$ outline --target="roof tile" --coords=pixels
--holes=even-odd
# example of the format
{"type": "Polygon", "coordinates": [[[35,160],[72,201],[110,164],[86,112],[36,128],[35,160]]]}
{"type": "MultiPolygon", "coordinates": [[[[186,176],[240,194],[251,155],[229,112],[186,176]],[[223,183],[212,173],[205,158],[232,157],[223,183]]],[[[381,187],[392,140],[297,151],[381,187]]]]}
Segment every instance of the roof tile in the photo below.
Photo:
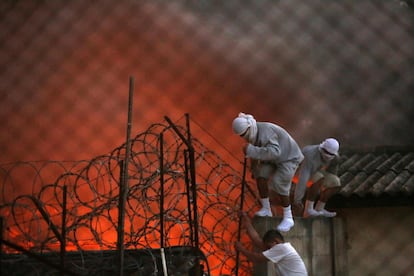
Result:
{"type": "Polygon", "coordinates": [[[395,177],[395,178],[384,190],[384,192],[391,194],[391,195],[399,193],[403,187],[404,183],[405,183],[409,180],[410,176],[410,173],[407,171],[405,170],[395,177]]]}
{"type": "Polygon", "coordinates": [[[410,178],[409,178],[407,182],[402,185],[402,192],[405,194],[412,194],[410,195],[414,194],[414,175],[412,174],[410,178]]]}
{"type": "Polygon", "coordinates": [[[366,192],[370,192],[374,195],[377,196],[381,195],[390,184],[396,177],[396,173],[393,171],[389,170],[386,174],[381,177],[373,186],[371,190],[366,192]]]}
{"type": "Polygon", "coordinates": [[[386,194],[394,196],[401,195],[410,196],[414,195],[414,147],[379,147],[367,149],[346,149],[341,151],[341,158],[340,162],[339,175],[342,185],[340,195],[347,197],[354,195],[362,197],[370,195],[379,196],[386,194]]]}

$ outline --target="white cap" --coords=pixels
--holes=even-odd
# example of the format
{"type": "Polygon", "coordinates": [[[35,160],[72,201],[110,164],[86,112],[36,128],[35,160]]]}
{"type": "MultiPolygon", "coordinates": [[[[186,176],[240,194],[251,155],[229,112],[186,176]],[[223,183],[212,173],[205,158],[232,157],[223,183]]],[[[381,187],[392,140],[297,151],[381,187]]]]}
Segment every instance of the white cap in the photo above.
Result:
{"type": "Polygon", "coordinates": [[[338,155],[339,147],[339,143],[336,139],[332,138],[328,138],[322,142],[319,146],[322,150],[323,149],[329,153],[337,156],[338,155]]]}
{"type": "Polygon", "coordinates": [[[250,125],[246,119],[241,117],[238,117],[234,119],[232,124],[233,132],[238,135],[240,135],[244,133],[250,125]]]}

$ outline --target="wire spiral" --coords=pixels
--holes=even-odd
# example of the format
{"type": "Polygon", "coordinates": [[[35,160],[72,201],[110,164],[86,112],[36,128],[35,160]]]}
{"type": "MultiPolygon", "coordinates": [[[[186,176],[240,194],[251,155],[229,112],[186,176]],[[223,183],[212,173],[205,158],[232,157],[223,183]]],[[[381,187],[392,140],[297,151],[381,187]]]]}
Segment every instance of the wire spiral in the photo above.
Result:
{"type": "MultiPolygon", "coordinates": [[[[68,251],[80,252],[112,250],[116,248],[118,209],[121,168],[120,164],[125,158],[125,143],[106,155],[98,156],[89,161],[65,162],[48,161],[42,162],[22,162],[2,165],[2,184],[0,212],[5,221],[3,237],[34,252],[46,252],[57,255],[60,244],[58,234],[62,232],[63,198],[63,187],[67,188],[66,207],[65,242],[68,251]]],[[[159,134],[163,133],[164,222],[165,248],[194,245],[190,205],[194,199],[187,193],[188,173],[185,154],[187,147],[168,124],[153,124],[145,131],[132,139],[130,161],[128,165],[128,193],[125,208],[124,244],[127,250],[134,249],[149,250],[160,247],[160,143],[159,134]]],[[[191,141],[195,154],[196,180],[199,248],[205,255],[213,275],[230,275],[235,267],[235,252],[233,248],[238,226],[238,218],[237,214],[240,204],[241,180],[240,173],[228,165],[216,154],[204,146],[199,140],[192,137],[191,141]]],[[[80,274],[90,274],[92,264],[76,268],[80,274]]],[[[245,260],[239,266],[241,275],[250,271],[250,266],[245,260]]],[[[249,190],[245,196],[245,202],[254,202],[255,194],[249,190]]],[[[157,264],[153,261],[153,271],[159,271],[157,264]]],[[[99,260],[94,266],[102,266],[102,255],[99,260]]],[[[184,128],[179,127],[180,132],[186,133],[184,128]]]]}

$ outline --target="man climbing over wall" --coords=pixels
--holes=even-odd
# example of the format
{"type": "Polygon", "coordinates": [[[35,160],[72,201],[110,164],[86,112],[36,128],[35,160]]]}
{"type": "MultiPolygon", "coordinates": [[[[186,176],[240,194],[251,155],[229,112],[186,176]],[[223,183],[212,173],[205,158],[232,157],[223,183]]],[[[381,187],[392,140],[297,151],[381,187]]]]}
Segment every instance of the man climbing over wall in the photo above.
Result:
{"type": "Polygon", "coordinates": [[[243,147],[243,151],[246,157],[251,159],[251,166],[252,176],[256,181],[262,207],[256,214],[258,216],[272,216],[271,204],[275,205],[280,199],[283,209],[283,219],[277,227],[279,231],[286,232],[290,230],[294,225],[289,195],[293,176],[294,176],[299,164],[303,159],[303,155],[300,148],[296,142],[285,129],[273,123],[267,122],[256,122],[255,118],[249,114],[240,113],[232,122],[233,132],[241,137],[247,142],[243,147]]]}
{"type": "Polygon", "coordinates": [[[304,147],[302,151],[305,158],[300,165],[299,171],[299,179],[295,190],[294,199],[294,208],[298,213],[302,213],[301,210],[303,207],[302,201],[306,191],[307,193],[303,215],[304,217],[319,216],[332,217],[336,216],[336,212],[331,212],[325,209],[325,206],[329,198],[338,192],[341,185],[338,175],[337,177],[339,156],[339,142],[333,138],[328,138],[318,145],[308,145],[304,147]],[[308,190],[307,188],[307,184],[310,180],[312,183],[308,190]],[[319,196],[316,206],[313,205],[319,196]]]}
{"type": "Polygon", "coordinates": [[[267,231],[261,240],[260,236],[253,226],[250,219],[245,212],[241,212],[242,222],[246,229],[248,234],[254,245],[261,252],[252,251],[243,246],[241,242],[237,241],[235,244],[235,249],[244,254],[248,259],[250,261],[259,263],[271,261],[274,265],[278,275],[287,275],[304,276],[308,275],[306,267],[301,257],[293,246],[289,242],[285,242],[283,235],[278,230],[272,229],[267,231]]]}

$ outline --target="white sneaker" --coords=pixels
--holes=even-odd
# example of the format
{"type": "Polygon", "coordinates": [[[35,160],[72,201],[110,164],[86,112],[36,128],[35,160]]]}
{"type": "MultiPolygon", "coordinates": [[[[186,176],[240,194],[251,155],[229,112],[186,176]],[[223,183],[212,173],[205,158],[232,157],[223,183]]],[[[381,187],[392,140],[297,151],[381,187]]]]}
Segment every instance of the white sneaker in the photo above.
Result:
{"type": "Polygon", "coordinates": [[[322,209],[317,212],[319,212],[321,216],[328,217],[334,217],[336,216],[336,212],[331,212],[326,210],[326,209],[322,209]]]}
{"type": "Polygon", "coordinates": [[[277,226],[277,230],[283,232],[287,232],[294,226],[294,222],[292,218],[283,218],[282,222],[277,226]]]}
{"type": "Polygon", "coordinates": [[[263,208],[261,209],[257,212],[254,214],[257,216],[264,217],[268,216],[266,217],[272,217],[272,213],[271,209],[263,208]]]}
{"type": "Polygon", "coordinates": [[[305,219],[307,217],[313,217],[322,215],[321,212],[317,211],[313,209],[308,209],[310,210],[305,210],[304,215],[305,219]]]}

